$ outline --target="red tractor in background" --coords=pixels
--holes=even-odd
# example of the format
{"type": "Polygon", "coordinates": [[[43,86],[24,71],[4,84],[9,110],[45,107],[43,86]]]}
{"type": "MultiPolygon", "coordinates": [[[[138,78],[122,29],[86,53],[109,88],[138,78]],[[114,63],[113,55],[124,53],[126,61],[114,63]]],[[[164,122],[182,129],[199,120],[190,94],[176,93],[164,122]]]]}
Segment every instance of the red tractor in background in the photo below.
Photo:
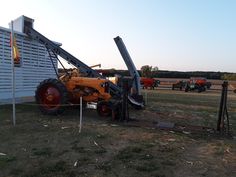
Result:
{"type": "Polygon", "coordinates": [[[230,84],[232,88],[234,93],[236,93],[236,84],[230,84]]]}
{"type": "Polygon", "coordinates": [[[206,89],[210,89],[211,85],[211,83],[209,82],[207,82],[206,78],[198,77],[192,77],[191,76],[190,81],[188,81],[185,87],[185,90],[186,92],[191,91],[197,90],[199,92],[205,91],[206,89]]]}
{"type": "Polygon", "coordinates": [[[155,89],[156,86],[157,88],[160,83],[160,81],[153,78],[151,78],[141,77],[140,79],[140,83],[143,89],[148,88],[155,89]]]}

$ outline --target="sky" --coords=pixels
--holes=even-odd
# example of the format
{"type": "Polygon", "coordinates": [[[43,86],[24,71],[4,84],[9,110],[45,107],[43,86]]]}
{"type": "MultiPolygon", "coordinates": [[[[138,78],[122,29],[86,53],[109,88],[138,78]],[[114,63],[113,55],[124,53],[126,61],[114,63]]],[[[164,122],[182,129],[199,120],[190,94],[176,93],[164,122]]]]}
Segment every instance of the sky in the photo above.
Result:
{"type": "Polygon", "coordinates": [[[126,66],[119,52],[113,39],[118,35],[122,38],[137,69],[144,65],[156,66],[161,70],[190,71],[209,71],[236,72],[236,0],[14,0],[8,1],[4,0],[0,0],[1,5],[0,18],[0,26],[7,27],[9,22],[22,15],[29,17],[34,19],[34,28],[49,39],[62,43],[63,48],[89,66],[101,63],[102,68],[126,69],[126,66]]]}

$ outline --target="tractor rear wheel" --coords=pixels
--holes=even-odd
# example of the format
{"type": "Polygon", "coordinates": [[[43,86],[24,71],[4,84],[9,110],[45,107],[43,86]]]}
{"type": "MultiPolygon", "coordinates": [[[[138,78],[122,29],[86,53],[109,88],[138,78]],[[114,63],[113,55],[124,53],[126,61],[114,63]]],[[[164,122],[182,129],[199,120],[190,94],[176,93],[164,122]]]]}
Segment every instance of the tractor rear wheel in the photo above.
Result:
{"type": "Polygon", "coordinates": [[[99,116],[103,117],[107,117],[111,115],[112,111],[110,105],[110,103],[106,101],[99,101],[97,104],[97,111],[99,116]]]}
{"type": "Polygon", "coordinates": [[[39,109],[40,109],[42,113],[50,115],[57,115],[63,112],[65,107],[65,104],[67,104],[68,94],[67,90],[64,84],[58,80],[56,79],[47,79],[43,81],[42,81],[37,88],[36,92],[35,93],[35,98],[38,105],[39,103],[39,109]]]}

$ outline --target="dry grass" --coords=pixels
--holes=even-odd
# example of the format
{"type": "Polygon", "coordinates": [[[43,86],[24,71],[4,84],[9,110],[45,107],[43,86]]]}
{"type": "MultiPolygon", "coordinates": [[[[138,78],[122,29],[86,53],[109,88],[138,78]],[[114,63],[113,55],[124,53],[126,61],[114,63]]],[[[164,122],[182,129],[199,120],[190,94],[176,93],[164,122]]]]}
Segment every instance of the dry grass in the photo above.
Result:
{"type": "MultiPolygon", "coordinates": [[[[62,115],[56,117],[46,116],[42,115],[35,106],[23,105],[17,105],[17,124],[15,128],[11,124],[11,106],[0,106],[0,153],[5,153],[6,155],[0,155],[0,176],[24,177],[79,176],[160,176],[164,177],[197,176],[206,176],[210,177],[214,176],[225,177],[236,175],[236,145],[235,140],[217,136],[198,135],[179,133],[171,131],[165,131],[149,128],[127,127],[118,122],[113,122],[107,119],[102,119],[97,116],[96,111],[84,110],[84,123],[81,135],[78,129],[79,117],[79,113],[77,109],[69,109],[62,115]]],[[[138,111],[130,109],[130,116],[137,119],[170,121],[175,123],[205,125],[216,127],[217,113],[220,92],[189,93],[167,90],[155,90],[153,91],[147,91],[148,99],[148,104],[145,110],[138,111]]],[[[235,120],[236,114],[236,95],[230,92],[228,106],[233,131],[236,132],[235,120]]]]}

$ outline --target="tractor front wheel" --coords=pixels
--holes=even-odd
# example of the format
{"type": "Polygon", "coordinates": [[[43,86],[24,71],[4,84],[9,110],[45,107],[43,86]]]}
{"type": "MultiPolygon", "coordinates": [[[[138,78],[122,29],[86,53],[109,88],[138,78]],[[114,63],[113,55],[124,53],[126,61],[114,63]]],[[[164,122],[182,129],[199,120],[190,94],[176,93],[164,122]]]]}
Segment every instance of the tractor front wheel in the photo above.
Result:
{"type": "Polygon", "coordinates": [[[65,104],[67,104],[68,95],[67,90],[64,84],[59,81],[60,80],[54,79],[47,79],[43,81],[42,81],[37,88],[36,92],[35,93],[35,97],[36,101],[39,106],[39,110],[40,109],[42,113],[50,115],[57,115],[63,112],[65,107],[65,104]]]}
{"type": "Polygon", "coordinates": [[[99,115],[99,116],[103,117],[107,117],[111,115],[112,111],[110,105],[110,103],[106,101],[99,101],[97,104],[97,111],[99,115]]]}

